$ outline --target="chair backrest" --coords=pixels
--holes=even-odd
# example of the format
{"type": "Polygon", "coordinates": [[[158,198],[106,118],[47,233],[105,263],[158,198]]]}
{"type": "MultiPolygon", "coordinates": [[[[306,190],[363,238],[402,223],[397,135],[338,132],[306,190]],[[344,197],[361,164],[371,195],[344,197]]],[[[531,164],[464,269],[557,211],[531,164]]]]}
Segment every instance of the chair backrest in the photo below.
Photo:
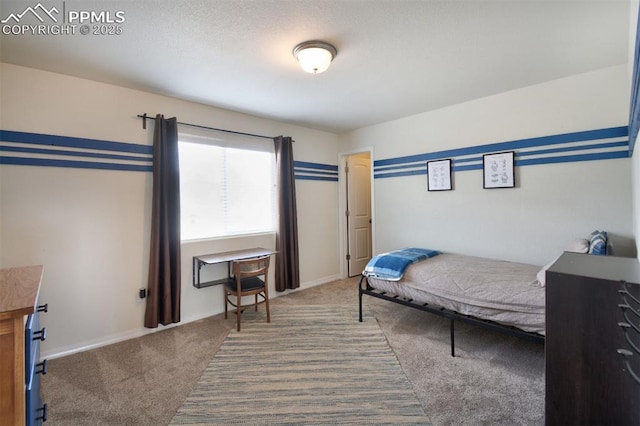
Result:
{"type": "Polygon", "coordinates": [[[260,257],[233,261],[232,265],[233,273],[237,278],[253,277],[263,275],[265,276],[265,282],[267,277],[270,260],[270,256],[264,256],[260,257]]]}

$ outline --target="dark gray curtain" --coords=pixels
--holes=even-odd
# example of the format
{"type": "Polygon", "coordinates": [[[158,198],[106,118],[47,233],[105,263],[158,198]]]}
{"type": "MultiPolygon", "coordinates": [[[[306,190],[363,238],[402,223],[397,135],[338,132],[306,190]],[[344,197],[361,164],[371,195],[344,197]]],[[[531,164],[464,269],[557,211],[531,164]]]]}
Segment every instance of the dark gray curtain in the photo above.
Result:
{"type": "Polygon", "coordinates": [[[145,327],[154,328],[161,324],[166,325],[180,321],[181,273],[180,266],[180,199],[177,118],[166,119],[160,114],[156,116],[153,144],[153,182],[151,231],[147,302],[145,316],[145,327]]]}
{"type": "Polygon", "coordinates": [[[277,291],[284,291],[288,289],[294,289],[300,287],[297,218],[293,154],[293,140],[289,137],[278,136],[274,139],[277,176],[278,208],[278,216],[276,232],[276,241],[275,248],[278,252],[276,256],[275,267],[275,287],[277,291]]]}

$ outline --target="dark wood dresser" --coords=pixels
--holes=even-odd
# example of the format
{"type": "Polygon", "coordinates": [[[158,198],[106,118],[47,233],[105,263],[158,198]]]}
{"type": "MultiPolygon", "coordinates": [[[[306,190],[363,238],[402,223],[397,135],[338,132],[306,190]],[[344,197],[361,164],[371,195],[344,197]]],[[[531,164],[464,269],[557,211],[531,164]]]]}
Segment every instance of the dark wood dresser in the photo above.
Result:
{"type": "Polygon", "coordinates": [[[545,420],[547,425],[640,425],[640,350],[640,265],[637,259],[572,253],[566,252],[546,272],[546,327],[545,360],[546,387],[545,400],[545,420]]]}

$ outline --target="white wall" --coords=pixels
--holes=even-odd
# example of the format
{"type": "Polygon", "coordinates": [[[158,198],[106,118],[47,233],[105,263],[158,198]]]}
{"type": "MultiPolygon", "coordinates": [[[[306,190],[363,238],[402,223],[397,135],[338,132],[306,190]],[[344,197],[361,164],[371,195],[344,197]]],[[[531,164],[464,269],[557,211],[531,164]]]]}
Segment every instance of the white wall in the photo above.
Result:
{"type": "MultiPolygon", "coordinates": [[[[138,335],[147,331],[143,327],[144,301],[137,298],[138,290],[146,287],[150,225],[149,221],[152,179],[151,173],[4,165],[0,169],[0,267],[43,264],[45,268],[41,297],[51,307],[41,320],[47,328],[47,339],[43,344],[43,356],[57,355],[138,335]]],[[[141,121],[136,115],[146,112],[152,115],[163,113],[166,117],[177,116],[180,121],[265,135],[286,135],[294,137],[294,156],[295,160],[335,164],[337,152],[336,135],[134,90],[8,64],[0,64],[0,129],[151,145],[152,122],[149,130],[142,130],[141,121]]],[[[302,288],[331,280],[339,274],[337,251],[337,185],[333,182],[303,182],[297,181],[302,288]]],[[[195,290],[191,280],[191,257],[196,254],[256,246],[274,247],[274,235],[268,234],[241,238],[214,240],[183,245],[182,302],[182,319],[187,322],[223,311],[222,290],[219,286],[195,290]]]]}
{"type": "MultiPolygon", "coordinates": [[[[483,190],[481,169],[454,173],[454,190],[447,192],[426,192],[426,175],[374,179],[376,250],[385,251],[411,245],[540,265],[547,263],[574,238],[585,237],[595,228],[611,232],[617,254],[635,255],[632,225],[631,159],[621,159],[520,167],[516,168],[517,187],[513,189],[483,190]]],[[[627,65],[623,65],[530,87],[357,130],[340,136],[341,150],[347,151],[373,145],[376,160],[528,138],[627,125],[629,87],[627,65]]]]}

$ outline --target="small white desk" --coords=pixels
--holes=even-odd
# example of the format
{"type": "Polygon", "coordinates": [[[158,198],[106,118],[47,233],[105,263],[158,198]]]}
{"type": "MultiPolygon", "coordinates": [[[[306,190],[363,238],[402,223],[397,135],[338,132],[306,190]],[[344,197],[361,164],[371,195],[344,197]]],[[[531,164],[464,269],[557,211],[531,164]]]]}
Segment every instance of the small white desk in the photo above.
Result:
{"type": "Polygon", "coordinates": [[[224,284],[231,276],[231,262],[235,260],[239,260],[252,258],[269,255],[273,255],[277,253],[277,251],[257,247],[254,248],[201,255],[193,257],[193,287],[200,288],[222,284],[224,284]],[[200,271],[203,266],[214,264],[224,263],[225,261],[227,263],[228,275],[226,278],[204,282],[201,282],[200,277],[200,271]]]}

